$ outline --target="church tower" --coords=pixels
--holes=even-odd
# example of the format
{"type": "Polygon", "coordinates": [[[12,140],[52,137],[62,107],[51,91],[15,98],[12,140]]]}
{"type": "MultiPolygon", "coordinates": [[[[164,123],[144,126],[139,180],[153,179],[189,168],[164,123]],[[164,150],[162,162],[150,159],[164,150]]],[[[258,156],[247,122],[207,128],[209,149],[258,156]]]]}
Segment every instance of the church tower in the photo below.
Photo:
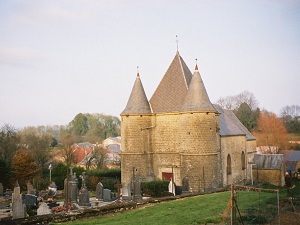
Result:
{"type": "MultiPolygon", "coordinates": [[[[125,108],[121,114],[121,144],[122,148],[121,159],[121,164],[122,176],[122,180],[123,190],[126,189],[129,191],[130,189],[133,176],[138,177],[145,177],[150,174],[152,169],[150,165],[149,153],[151,144],[150,141],[151,140],[150,135],[147,131],[152,125],[151,119],[152,119],[151,109],[142,84],[139,73],[137,73],[136,79],[130,95],[129,99],[125,108]]],[[[125,192],[124,195],[128,195],[125,192]]]]}
{"type": "Polygon", "coordinates": [[[220,169],[220,146],[217,144],[220,142],[218,120],[219,122],[218,114],[211,102],[209,98],[196,64],[195,70],[186,96],[181,109],[180,122],[181,131],[180,134],[180,149],[182,161],[181,168],[181,177],[189,180],[192,189],[199,191],[203,191],[209,187],[219,187],[221,178],[218,174],[220,169]]]}
{"type": "Polygon", "coordinates": [[[177,52],[170,65],[149,101],[146,96],[139,74],[138,73],[127,104],[121,115],[121,165],[123,198],[131,195],[131,183],[154,179],[171,180],[176,184],[177,190],[181,187],[183,191],[202,192],[243,180],[250,176],[245,163],[255,152],[256,140],[231,111],[222,109],[218,106],[211,103],[196,63],[193,75],[177,50],[177,52]]]}

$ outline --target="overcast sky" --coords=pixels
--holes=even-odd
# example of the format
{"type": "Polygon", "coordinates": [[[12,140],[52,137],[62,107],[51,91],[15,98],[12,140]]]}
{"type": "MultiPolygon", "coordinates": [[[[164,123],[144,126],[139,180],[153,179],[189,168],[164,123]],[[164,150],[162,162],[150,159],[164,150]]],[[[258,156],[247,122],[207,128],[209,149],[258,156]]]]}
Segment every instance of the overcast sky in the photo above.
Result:
{"type": "Polygon", "coordinates": [[[219,98],[237,94],[248,89],[257,99],[260,107],[279,115],[281,108],[287,105],[300,104],[300,0],[217,1],[181,0],[136,1],[116,0],[63,0],[57,1],[35,0],[0,0],[0,127],[7,123],[17,128],[32,125],[66,125],[79,113],[101,113],[118,116],[125,107],[135,80],[138,65],[141,79],[149,100],[169,66],[176,53],[176,35],[178,35],[178,47],[181,55],[193,73],[196,57],[200,72],[211,101],[215,103],[219,98]]]}

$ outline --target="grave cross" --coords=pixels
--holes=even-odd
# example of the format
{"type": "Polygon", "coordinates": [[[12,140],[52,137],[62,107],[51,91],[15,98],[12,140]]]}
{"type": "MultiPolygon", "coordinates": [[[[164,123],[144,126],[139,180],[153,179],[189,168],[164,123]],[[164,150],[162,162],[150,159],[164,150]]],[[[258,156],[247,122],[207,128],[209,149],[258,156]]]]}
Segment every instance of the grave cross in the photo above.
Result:
{"type": "Polygon", "coordinates": [[[116,202],[117,203],[121,203],[122,201],[121,202],[120,197],[121,193],[119,192],[121,192],[122,184],[118,183],[116,184],[115,185],[116,189],[117,187],[118,193],[118,198],[116,202]]]}

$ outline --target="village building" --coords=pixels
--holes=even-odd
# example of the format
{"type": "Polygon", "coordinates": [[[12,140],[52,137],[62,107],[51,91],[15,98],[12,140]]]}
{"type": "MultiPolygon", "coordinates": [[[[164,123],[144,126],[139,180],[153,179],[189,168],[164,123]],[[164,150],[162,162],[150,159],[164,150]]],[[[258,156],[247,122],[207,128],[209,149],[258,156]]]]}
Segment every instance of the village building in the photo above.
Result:
{"type": "Polygon", "coordinates": [[[146,95],[138,72],[126,106],[121,113],[121,170],[123,191],[123,196],[130,193],[133,177],[141,181],[146,180],[164,179],[168,180],[172,179],[178,188],[188,181],[190,191],[203,191],[245,181],[250,179],[250,165],[247,161],[252,160],[256,147],[256,139],[242,124],[237,118],[232,111],[223,109],[219,106],[211,103],[197,66],[192,74],[177,50],[172,62],[149,101],[146,95]]]}

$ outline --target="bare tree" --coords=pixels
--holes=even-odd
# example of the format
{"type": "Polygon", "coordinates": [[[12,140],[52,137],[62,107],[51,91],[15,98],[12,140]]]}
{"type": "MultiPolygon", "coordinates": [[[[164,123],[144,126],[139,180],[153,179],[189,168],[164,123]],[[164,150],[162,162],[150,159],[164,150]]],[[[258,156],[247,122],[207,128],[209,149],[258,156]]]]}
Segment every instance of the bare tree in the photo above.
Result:
{"type": "Polygon", "coordinates": [[[300,116],[300,106],[298,105],[292,105],[290,106],[286,106],[281,109],[281,116],[284,117],[289,117],[293,118],[297,116],[300,116]]]}
{"type": "Polygon", "coordinates": [[[250,92],[246,90],[239,94],[232,96],[222,97],[218,99],[217,104],[219,104],[222,108],[226,109],[237,110],[242,103],[247,103],[249,106],[251,110],[256,110],[256,109],[258,106],[258,102],[253,93],[250,92]]]}

